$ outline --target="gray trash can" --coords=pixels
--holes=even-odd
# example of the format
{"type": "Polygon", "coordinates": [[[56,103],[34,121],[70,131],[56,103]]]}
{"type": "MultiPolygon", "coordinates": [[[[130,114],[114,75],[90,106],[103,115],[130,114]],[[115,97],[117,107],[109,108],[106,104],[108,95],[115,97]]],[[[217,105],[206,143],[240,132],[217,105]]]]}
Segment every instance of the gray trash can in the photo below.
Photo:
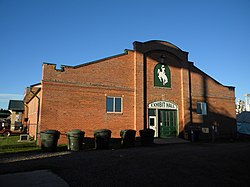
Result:
{"type": "Polygon", "coordinates": [[[78,151],[82,149],[83,140],[84,138],[85,132],[78,129],[73,129],[75,130],[72,130],[66,133],[67,138],[68,142],[67,146],[68,148],[68,150],[74,151],[78,151]]]}
{"type": "Polygon", "coordinates": [[[42,131],[40,132],[41,144],[41,149],[44,151],[56,151],[57,147],[58,140],[60,136],[60,132],[56,130],[44,130],[46,131],[42,131]]]}
{"type": "Polygon", "coordinates": [[[100,130],[96,130],[94,131],[95,145],[95,149],[108,149],[109,147],[109,140],[111,137],[111,133],[113,133],[109,130],[107,129],[98,129],[100,130]]]}
{"type": "Polygon", "coordinates": [[[124,147],[131,147],[135,146],[135,139],[136,131],[134,130],[128,129],[126,130],[122,130],[120,131],[121,141],[121,145],[124,147]]]}

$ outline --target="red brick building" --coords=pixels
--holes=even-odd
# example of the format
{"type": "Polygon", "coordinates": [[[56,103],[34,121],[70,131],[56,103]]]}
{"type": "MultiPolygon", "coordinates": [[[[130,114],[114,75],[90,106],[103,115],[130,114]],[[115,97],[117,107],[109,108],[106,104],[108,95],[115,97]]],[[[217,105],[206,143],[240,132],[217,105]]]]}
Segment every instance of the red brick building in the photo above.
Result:
{"type": "Polygon", "coordinates": [[[26,116],[30,125],[30,133],[35,137],[37,132],[47,129],[57,129],[62,133],[77,128],[86,132],[86,136],[93,137],[94,130],[105,128],[112,130],[112,137],[119,137],[120,130],[125,129],[133,129],[137,131],[150,127],[156,131],[155,137],[179,136],[183,135],[184,129],[197,128],[201,131],[201,137],[210,137],[214,132],[218,135],[228,137],[234,134],[236,129],[235,98],[234,87],[224,86],[196,67],[192,62],[188,61],[188,52],[183,51],[174,45],[170,43],[162,41],[150,41],[146,42],[133,42],[134,50],[125,50],[125,53],[76,66],[61,66],[61,69],[57,69],[55,64],[44,63],[42,69],[42,79],[40,84],[33,85],[27,89],[26,95],[24,99],[25,104],[26,116]]]}

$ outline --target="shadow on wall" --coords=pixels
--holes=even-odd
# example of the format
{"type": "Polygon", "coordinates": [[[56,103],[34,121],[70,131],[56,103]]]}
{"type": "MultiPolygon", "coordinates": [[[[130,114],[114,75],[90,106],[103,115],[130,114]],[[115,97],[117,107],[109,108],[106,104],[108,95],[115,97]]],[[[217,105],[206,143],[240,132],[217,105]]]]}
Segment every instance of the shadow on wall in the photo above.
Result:
{"type": "Polygon", "coordinates": [[[236,119],[234,118],[229,117],[226,115],[212,112],[208,112],[207,116],[203,116],[203,121],[199,123],[187,123],[185,126],[184,130],[180,132],[179,137],[184,138],[185,131],[186,133],[190,133],[191,130],[198,131],[199,131],[199,138],[202,139],[224,138],[236,139],[237,132],[236,119]]]}

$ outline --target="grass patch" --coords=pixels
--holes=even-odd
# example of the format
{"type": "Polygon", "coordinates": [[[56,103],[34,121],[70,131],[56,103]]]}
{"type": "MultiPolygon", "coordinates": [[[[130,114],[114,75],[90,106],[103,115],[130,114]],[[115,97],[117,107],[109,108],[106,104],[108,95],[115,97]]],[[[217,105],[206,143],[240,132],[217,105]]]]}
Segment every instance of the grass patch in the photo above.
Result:
{"type": "Polygon", "coordinates": [[[40,150],[40,147],[36,146],[36,142],[35,141],[19,142],[18,143],[19,137],[20,136],[12,136],[8,137],[0,136],[0,154],[7,153],[16,153],[20,152],[35,151],[40,150]]]}

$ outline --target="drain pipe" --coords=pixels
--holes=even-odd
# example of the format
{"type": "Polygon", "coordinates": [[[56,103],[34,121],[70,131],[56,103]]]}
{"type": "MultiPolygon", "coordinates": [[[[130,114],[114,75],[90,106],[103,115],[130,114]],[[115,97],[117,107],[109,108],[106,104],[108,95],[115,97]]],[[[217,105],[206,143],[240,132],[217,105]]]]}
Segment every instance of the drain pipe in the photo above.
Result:
{"type": "Polygon", "coordinates": [[[38,99],[38,103],[37,116],[36,133],[36,138],[35,136],[37,146],[38,144],[38,127],[39,123],[40,109],[40,99],[37,95],[37,93],[42,89],[39,89],[39,91],[35,93],[31,91],[33,90],[30,90],[30,91],[34,96],[35,97],[38,99]]]}
{"type": "Polygon", "coordinates": [[[26,113],[24,113],[25,118],[23,118],[23,122],[26,122],[26,131],[27,129],[26,133],[28,133],[28,123],[27,125],[28,121],[28,118],[29,108],[28,104],[24,102],[24,106],[25,105],[27,109],[26,108],[26,113]]]}
{"type": "Polygon", "coordinates": [[[189,62],[188,67],[189,84],[189,105],[190,119],[190,124],[192,127],[193,123],[193,118],[192,111],[193,113],[193,108],[192,104],[193,106],[192,99],[192,89],[191,74],[191,68],[190,66],[194,64],[191,62],[189,62]]]}
{"type": "Polygon", "coordinates": [[[143,115],[144,129],[148,128],[147,123],[147,55],[145,54],[143,54],[143,110],[144,108],[143,115]]]}

